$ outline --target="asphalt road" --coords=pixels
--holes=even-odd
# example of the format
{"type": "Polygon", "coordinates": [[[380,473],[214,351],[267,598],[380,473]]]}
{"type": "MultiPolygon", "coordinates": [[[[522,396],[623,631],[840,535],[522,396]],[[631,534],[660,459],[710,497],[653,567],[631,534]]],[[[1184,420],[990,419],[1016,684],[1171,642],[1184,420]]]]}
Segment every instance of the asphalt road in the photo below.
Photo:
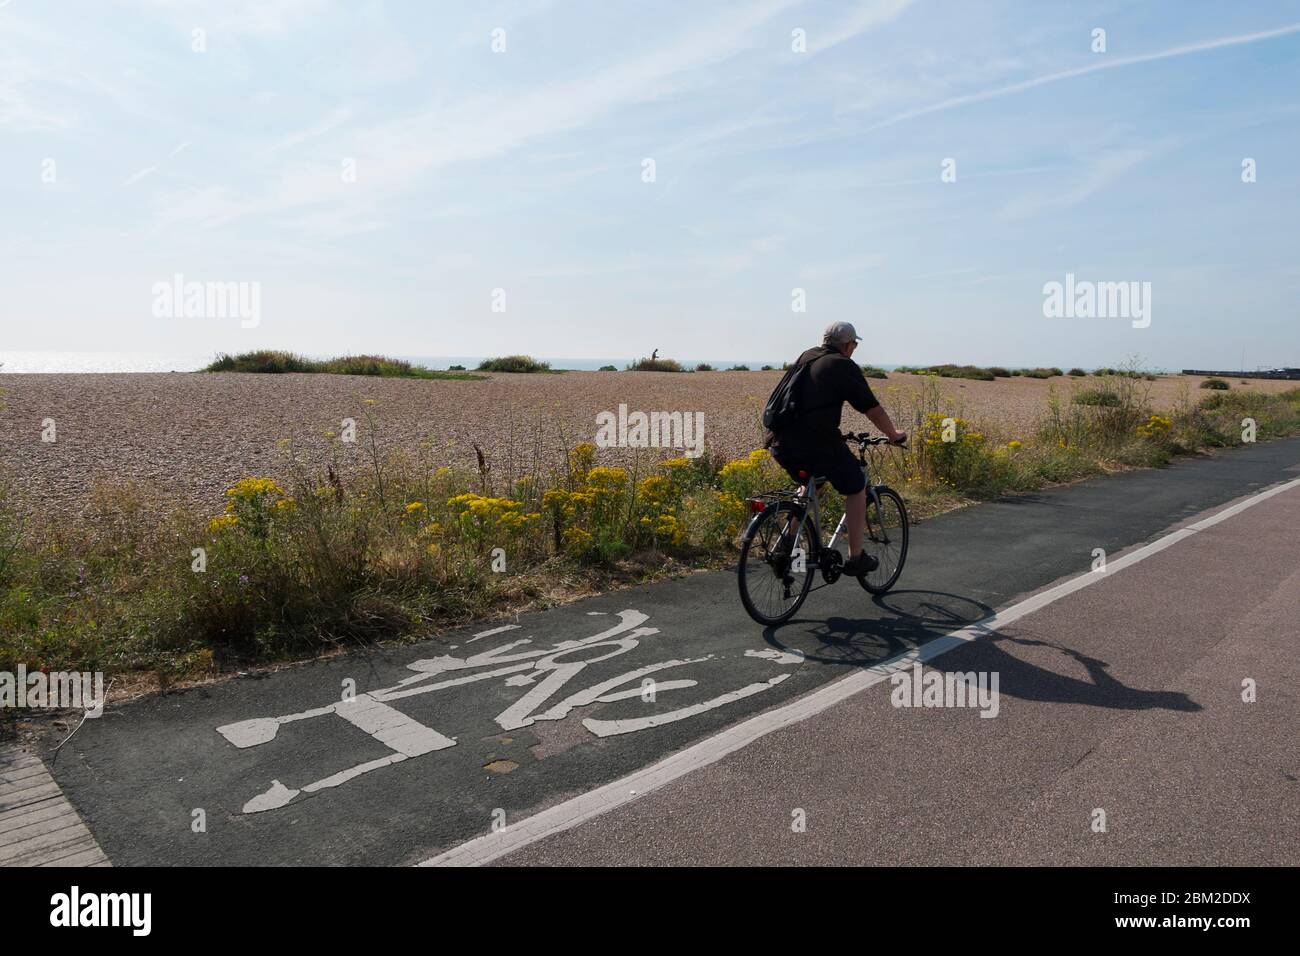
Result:
{"type": "MultiPolygon", "coordinates": [[[[700,574],[445,634],[417,645],[347,656],[108,708],[47,763],[113,864],[395,864],[419,862],[612,782],[769,709],[790,703],[836,679],[942,637],[1061,579],[1088,572],[1097,547],[1113,557],[1208,509],[1300,474],[1300,440],[1286,440],[974,507],[917,525],[900,590],[874,603],[850,580],[812,593],[796,621],[766,632],[745,617],[730,572],[700,574]]],[[[1112,828],[1161,788],[1208,787],[1205,807],[1246,806],[1294,832],[1297,766],[1285,780],[1264,760],[1230,765],[1208,759],[1237,738],[1203,730],[1205,713],[1228,707],[1197,684],[1177,682],[1194,659],[1208,682],[1234,676],[1206,656],[1231,631],[1272,688],[1294,672],[1267,621],[1296,619],[1295,491],[1265,507],[1273,518],[1233,552],[1254,570],[1244,576],[1204,555],[1195,575],[1173,574],[1123,601],[1095,603],[1094,590],[1021,622],[1028,630],[974,643],[940,658],[943,669],[1002,670],[1002,710],[997,720],[953,710],[896,711],[880,687],[691,775],[624,807],[506,858],[507,862],[945,861],[933,849],[950,847],[950,860],[1005,859],[1048,863],[1088,859],[1097,842],[1072,842],[1071,769],[1077,761],[1099,788],[1092,809],[1113,807],[1112,828]],[[965,840],[1000,819],[1011,849],[965,840]],[[782,840],[798,808],[808,819],[801,844],[782,840]],[[681,787],[713,787],[683,816],[681,787]],[[799,746],[768,749],[796,733],[799,746]],[[1261,607],[1283,618],[1250,618],[1261,607]]],[[[1131,859],[1212,862],[1204,840],[1161,839],[1152,823],[1147,840],[1125,843],[1131,859]]],[[[1260,707],[1250,723],[1223,723],[1271,760],[1280,711],[1260,707]]],[[[1150,560],[1104,585],[1147,573],[1150,560]]]]}
{"type": "Polygon", "coordinates": [[[972,700],[969,692],[917,708],[912,670],[776,732],[621,807],[507,855],[500,862],[512,865],[1135,865],[1294,866],[1300,862],[1300,657],[1296,652],[1300,606],[1299,485],[931,661],[925,675],[974,674],[999,693],[972,700]]]}

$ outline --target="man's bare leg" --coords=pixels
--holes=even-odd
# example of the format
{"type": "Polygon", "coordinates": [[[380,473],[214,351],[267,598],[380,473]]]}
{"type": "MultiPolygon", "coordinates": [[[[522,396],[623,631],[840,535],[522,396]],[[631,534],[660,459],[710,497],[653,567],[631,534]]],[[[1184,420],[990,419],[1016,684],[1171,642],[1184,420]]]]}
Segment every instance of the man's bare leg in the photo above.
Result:
{"type": "Polygon", "coordinates": [[[865,515],[866,509],[866,496],[865,488],[861,491],[845,497],[845,509],[849,546],[849,557],[855,557],[862,552],[864,545],[865,515]]]}

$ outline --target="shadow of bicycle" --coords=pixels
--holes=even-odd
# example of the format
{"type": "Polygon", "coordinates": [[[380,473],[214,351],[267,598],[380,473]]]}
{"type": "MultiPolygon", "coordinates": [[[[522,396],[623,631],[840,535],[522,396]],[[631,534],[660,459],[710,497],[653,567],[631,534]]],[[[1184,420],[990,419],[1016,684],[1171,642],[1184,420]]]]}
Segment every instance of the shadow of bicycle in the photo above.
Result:
{"type": "Polygon", "coordinates": [[[832,617],[822,620],[794,619],[781,626],[764,628],[764,640],[776,650],[801,652],[806,660],[829,664],[856,666],[872,666],[956,630],[993,616],[993,609],[982,602],[957,594],[927,590],[901,590],[872,598],[872,604],[881,612],[879,616],[860,618],[832,617]]]}

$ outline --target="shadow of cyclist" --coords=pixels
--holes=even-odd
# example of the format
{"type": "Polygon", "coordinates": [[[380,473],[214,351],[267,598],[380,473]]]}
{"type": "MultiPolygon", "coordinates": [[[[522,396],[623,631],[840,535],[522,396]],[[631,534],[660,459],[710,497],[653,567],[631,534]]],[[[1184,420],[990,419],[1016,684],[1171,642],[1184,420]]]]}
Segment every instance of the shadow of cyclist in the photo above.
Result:
{"type": "MultiPolygon", "coordinates": [[[[947,651],[935,666],[944,671],[999,673],[1000,693],[1020,699],[1128,710],[1161,709],[1198,712],[1202,707],[1182,692],[1131,688],[1110,675],[1107,662],[1056,642],[1020,634],[1010,627],[995,631],[984,628],[980,638],[947,651]],[[1073,662],[1067,669],[1084,668],[1086,679],[1032,663],[1011,652],[1008,645],[1030,648],[1048,648],[1073,662]]],[[[781,627],[764,629],[764,638],[772,648],[802,653],[808,662],[868,668],[964,627],[979,627],[994,611],[981,601],[944,592],[908,590],[877,597],[872,601],[886,616],[867,618],[832,617],[824,621],[792,621],[781,627]]]]}

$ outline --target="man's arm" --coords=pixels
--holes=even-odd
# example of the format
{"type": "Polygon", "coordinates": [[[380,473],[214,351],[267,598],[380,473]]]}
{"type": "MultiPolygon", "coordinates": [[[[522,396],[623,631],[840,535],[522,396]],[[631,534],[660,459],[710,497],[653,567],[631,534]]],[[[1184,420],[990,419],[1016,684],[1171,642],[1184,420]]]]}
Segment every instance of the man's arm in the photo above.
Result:
{"type": "Polygon", "coordinates": [[[897,430],[888,414],[882,406],[877,404],[876,406],[865,413],[869,420],[887,437],[892,441],[901,443],[906,440],[907,436],[905,432],[897,430]]]}
{"type": "Polygon", "coordinates": [[[887,437],[892,441],[901,442],[906,440],[906,433],[897,430],[888,414],[875,397],[860,367],[850,359],[845,364],[844,382],[846,389],[846,399],[853,408],[863,414],[887,437]]]}

